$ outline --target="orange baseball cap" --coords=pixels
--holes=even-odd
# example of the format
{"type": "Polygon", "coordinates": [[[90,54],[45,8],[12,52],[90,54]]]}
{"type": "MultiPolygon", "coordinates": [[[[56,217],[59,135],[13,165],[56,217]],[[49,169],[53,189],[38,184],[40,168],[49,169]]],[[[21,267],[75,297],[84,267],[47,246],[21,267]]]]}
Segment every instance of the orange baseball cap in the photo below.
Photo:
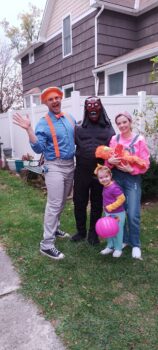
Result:
{"type": "Polygon", "coordinates": [[[45,103],[51,94],[52,93],[56,93],[62,100],[63,94],[63,93],[61,89],[57,87],[53,86],[55,87],[49,87],[43,90],[41,94],[41,103],[45,103]]]}

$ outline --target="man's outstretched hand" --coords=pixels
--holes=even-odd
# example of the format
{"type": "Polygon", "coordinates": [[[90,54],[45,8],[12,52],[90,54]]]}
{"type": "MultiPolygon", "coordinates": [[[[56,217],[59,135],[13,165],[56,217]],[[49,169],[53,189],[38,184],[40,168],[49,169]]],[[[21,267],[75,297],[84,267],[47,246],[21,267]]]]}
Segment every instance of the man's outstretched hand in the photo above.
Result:
{"type": "Polygon", "coordinates": [[[24,117],[22,117],[19,113],[15,113],[13,116],[13,123],[17,125],[26,130],[28,130],[31,126],[31,122],[28,114],[24,117]]]}

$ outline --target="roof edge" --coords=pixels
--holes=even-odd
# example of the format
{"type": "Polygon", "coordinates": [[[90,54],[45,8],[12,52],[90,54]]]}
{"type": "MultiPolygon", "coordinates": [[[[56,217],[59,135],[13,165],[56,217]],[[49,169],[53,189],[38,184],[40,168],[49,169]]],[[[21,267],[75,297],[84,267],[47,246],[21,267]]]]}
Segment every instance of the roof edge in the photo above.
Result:
{"type": "MultiPolygon", "coordinates": [[[[107,69],[115,67],[119,65],[132,63],[133,62],[142,60],[147,58],[152,57],[155,55],[158,55],[158,46],[153,48],[149,49],[148,50],[146,46],[143,47],[146,48],[146,51],[140,52],[136,52],[135,54],[128,57],[129,53],[128,51],[128,53],[101,65],[97,67],[92,70],[93,73],[98,73],[106,70],[107,69]]],[[[133,51],[135,51],[134,49],[133,51]]],[[[132,54],[132,50],[131,53],[132,54]]]]}
{"type": "Polygon", "coordinates": [[[48,29],[48,24],[52,15],[53,9],[55,5],[56,0],[47,0],[44,11],[43,15],[40,29],[39,34],[39,40],[44,41],[45,41],[46,37],[47,27],[48,29]]]}
{"type": "MultiPolygon", "coordinates": [[[[112,10],[116,12],[125,13],[134,16],[139,16],[144,13],[145,13],[154,8],[158,6],[158,3],[155,2],[155,3],[149,5],[142,9],[139,9],[138,5],[133,8],[127,8],[127,7],[114,4],[109,4],[111,3],[100,0],[90,0],[90,6],[93,7],[101,7],[103,4],[106,10],[107,9],[112,10]]],[[[136,6],[136,3],[135,4],[136,6]]]]}
{"type": "Polygon", "coordinates": [[[37,41],[32,43],[28,46],[18,54],[16,55],[14,59],[17,61],[22,58],[28,54],[33,50],[37,48],[43,44],[45,42],[43,41],[37,41]]]}

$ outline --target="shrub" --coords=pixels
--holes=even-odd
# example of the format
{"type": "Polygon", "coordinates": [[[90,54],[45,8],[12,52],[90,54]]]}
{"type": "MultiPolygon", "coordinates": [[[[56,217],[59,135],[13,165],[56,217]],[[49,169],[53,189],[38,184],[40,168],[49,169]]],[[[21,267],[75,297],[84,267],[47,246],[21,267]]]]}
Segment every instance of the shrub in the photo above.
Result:
{"type": "Polygon", "coordinates": [[[148,171],[143,175],[142,176],[142,200],[153,199],[157,197],[158,199],[158,164],[154,158],[152,157],[151,156],[150,163],[150,167],[148,171]]]}
{"type": "Polygon", "coordinates": [[[157,152],[158,146],[158,110],[157,106],[151,99],[147,99],[145,108],[140,113],[138,110],[134,110],[134,114],[135,118],[134,123],[136,129],[139,133],[143,134],[145,138],[149,148],[151,154],[154,159],[158,161],[158,156],[157,152]]]}

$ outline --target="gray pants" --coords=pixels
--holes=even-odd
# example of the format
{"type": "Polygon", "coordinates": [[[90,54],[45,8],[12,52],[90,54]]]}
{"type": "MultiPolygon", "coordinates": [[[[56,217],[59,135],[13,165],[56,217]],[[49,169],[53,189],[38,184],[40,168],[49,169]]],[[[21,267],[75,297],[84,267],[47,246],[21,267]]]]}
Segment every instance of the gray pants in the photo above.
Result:
{"type": "Polygon", "coordinates": [[[74,172],[74,160],[67,160],[57,159],[53,161],[45,161],[45,165],[48,167],[48,171],[45,175],[45,181],[47,189],[47,201],[45,210],[44,221],[44,230],[43,239],[40,244],[41,249],[50,249],[54,245],[55,237],[55,233],[59,226],[60,215],[65,206],[66,200],[72,189],[74,172]]]}

